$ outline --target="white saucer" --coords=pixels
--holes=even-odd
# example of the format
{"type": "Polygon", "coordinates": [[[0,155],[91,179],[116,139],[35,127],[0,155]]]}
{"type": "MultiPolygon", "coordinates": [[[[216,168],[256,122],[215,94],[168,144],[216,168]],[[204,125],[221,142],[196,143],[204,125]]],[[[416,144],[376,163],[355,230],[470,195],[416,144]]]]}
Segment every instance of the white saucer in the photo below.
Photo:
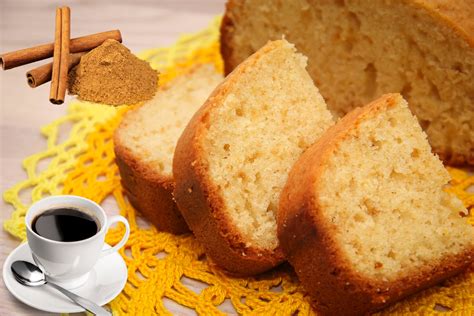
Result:
{"type": "MultiPolygon", "coordinates": [[[[23,243],[10,253],[4,263],[3,270],[3,279],[6,286],[11,294],[24,303],[37,309],[53,313],[71,313],[84,311],[84,309],[71,301],[65,296],[58,291],[47,285],[36,287],[29,287],[22,285],[15,280],[10,267],[13,262],[19,260],[24,260],[34,263],[31,255],[31,251],[27,243],[23,243]]],[[[116,252],[107,256],[100,258],[90,273],[90,277],[85,284],[70,291],[76,294],[86,298],[102,306],[114,299],[123,289],[127,280],[127,268],[123,258],[116,252]]],[[[106,243],[103,248],[111,248],[106,243]]]]}

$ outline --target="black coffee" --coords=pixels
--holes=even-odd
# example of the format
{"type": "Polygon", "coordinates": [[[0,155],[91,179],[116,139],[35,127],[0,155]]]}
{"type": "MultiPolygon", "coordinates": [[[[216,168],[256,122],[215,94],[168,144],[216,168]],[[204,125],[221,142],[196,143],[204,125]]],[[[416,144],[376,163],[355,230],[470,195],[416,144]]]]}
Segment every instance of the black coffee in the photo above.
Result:
{"type": "Polygon", "coordinates": [[[48,210],[42,213],[35,218],[32,223],[32,227],[33,231],[42,237],[56,241],[69,242],[84,240],[93,236],[99,231],[99,226],[95,218],[78,209],[65,207],[48,210]]]}

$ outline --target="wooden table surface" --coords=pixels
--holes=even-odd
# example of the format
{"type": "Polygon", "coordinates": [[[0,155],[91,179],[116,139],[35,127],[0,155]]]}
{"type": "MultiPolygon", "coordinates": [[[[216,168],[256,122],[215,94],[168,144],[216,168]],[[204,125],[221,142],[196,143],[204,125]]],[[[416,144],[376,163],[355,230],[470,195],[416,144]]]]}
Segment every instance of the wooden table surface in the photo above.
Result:
{"type": "MultiPolygon", "coordinates": [[[[134,0],[68,1],[0,0],[0,52],[6,52],[52,41],[54,36],[54,27],[55,7],[62,5],[71,6],[71,36],[74,37],[114,29],[121,29],[125,45],[135,52],[152,47],[172,45],[180,33],[197,31],[205,27],[213,17],[223,12],[225,0],[134,0]]],[[[45,140],[40,134],[40,127],[65,114],[66,105],[54,106],[48,102],[49,84],[33,89],[27,86],[25,76],[27,70],[34,68],[37,64],[31,64],[0,73],[0,171],[1,193],[18,182],[25,179],[26,175],[21,166],[23,158],[47,148],[45,140]]],[[[0,280],[0,315],[48,315],[25,305],[14,298],[0,280]]],[[[0,229],[0,266],[8,255],[20,242],[0,229]]],[[[1,212],[1,222],[10,217],[12,207],[2,201],[1,212]]],[[[169,309],[180,315],[193,315],[193,313],[170,304],[169,309]]]]}

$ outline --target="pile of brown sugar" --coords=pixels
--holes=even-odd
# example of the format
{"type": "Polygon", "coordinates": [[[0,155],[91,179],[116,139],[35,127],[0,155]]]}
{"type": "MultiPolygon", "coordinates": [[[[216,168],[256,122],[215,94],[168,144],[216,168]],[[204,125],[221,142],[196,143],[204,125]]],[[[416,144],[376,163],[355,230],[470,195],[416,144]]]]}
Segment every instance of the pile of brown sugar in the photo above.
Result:
{"type": "Polygon", "coordinates": [[[157,71],[153,70],[148,63],[138,58],[130,52],[130,50],[117,41],[109,39],[99,46],[82,57],[80,63],[69,73],[69,94],[75,94],[82,100],[113,105],[132,104],[151,99],[156,92],[158,80],[158,75],[157,71]]]}

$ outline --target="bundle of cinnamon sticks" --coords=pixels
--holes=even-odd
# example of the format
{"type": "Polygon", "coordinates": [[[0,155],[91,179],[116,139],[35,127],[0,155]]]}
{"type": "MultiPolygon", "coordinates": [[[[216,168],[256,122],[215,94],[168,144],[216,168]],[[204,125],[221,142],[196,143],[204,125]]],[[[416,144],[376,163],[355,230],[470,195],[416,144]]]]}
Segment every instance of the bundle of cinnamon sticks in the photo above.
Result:
{"type": "Polygon", "coordinates": [[[69,70],[79,63],[82,55],[100,45],[107,39],[112,39],[122,42],[122,37],[119,30],[113,30],[70,39],[70,7],[61,7],[56,9],[55,37],[54,42],[6,53],[0,55],[0,64],[3,70],[10,69],[27,64],[48,58],[53,57],[53,62],[44,65],[28,71],[26,75],[28,85],[33,88],[37,87],[51,80],[50,97],[50,101],[54,104],[62,104],[65,98],[69,70]]]}

